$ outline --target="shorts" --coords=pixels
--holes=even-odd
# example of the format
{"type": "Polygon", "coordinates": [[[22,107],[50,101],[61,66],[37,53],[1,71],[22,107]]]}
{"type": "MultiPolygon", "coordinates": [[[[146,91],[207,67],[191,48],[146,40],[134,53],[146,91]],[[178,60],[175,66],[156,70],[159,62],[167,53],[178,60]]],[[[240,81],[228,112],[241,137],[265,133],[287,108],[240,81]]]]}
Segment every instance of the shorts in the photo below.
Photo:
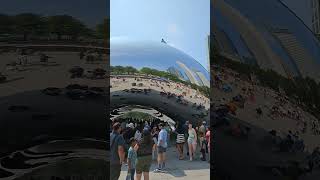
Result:
{"type": "Polygon", "coordinates": [[[157,144],[157,138],[155,137],[153,137],[154,144],[157,144]]]}
{"type": "Polygon", "coordinates": [[[162,153],[166,152],[166,148],[162,147],[163,146],[158,146],[157,150],[158,148],[158,153],[162,153]]]}
{"type": "Polygon", "coordinates": [[[142,156],[137,158],[136,171],[137,174],[141,174],[143,172],[149,172],[150,170],[151,165],[152,161],[152,157],[151,155],[149,156],[142,156]]]}
{"type": "Polygon", "coordinates": [[[194,144],[195,143],[195,139],[191,138],[188,138],[188,144],[194,144]]]}

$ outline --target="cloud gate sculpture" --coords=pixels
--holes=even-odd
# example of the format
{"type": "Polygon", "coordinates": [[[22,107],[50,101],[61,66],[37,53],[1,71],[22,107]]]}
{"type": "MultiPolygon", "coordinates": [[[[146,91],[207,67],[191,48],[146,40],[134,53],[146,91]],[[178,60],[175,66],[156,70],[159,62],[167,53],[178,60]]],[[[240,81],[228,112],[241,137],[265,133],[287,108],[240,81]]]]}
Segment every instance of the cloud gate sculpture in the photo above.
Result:
{"type": "Polygon", "coordinates": [[[165,43],[155,42],[111,41],[110,58],[111,69],[110,86],[111,84],[110,93],[111,111],[127,105],[139,105],[151,107],[168,116],[175,121],[184,121],[188,120],[197,123],[204,121],[209,121],[209,94],[210,80],[208,71],[192,58],[181,51],[165,43]]]}
{"type": "Polygon", "coordinates": [[[265,0],[261,1],[249,0],[238,1],[234,0],[217,0],[212,3],[211,27],[213,34],[211,38],[211,76],[213,80],[211,101],[212,105],[211,119],[215,134],[215,141],[213,157],[216,166],[214,174],[218,174],[222,177],[232,179],[280,179],[286,177],[306,179],[314,179],[317,175],[306,163],[312,164],[316,156],[310,154],[319,154],[320,123],[319,119],[320,99],[316,92],[320,89],[319,83],[320,77],[320,42],[298,17],[279,0],[265,0]],[[288,172],[291,168],[296,168],[295,173],[288,172]]]}

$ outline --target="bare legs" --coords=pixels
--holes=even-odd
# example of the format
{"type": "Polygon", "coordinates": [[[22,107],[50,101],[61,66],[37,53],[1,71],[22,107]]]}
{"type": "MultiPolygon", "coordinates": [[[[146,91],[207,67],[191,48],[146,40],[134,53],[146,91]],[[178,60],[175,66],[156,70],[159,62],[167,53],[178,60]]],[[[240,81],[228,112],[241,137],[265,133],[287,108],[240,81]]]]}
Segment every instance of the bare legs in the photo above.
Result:
{"type": "Polygon", "coordinates": [[[157,149],[157,145],[155,144],[154,143],[153,148],[152,159],[154,160],[156,155],[157,149]]]}
{"type": "MultiPolygon", "coordinates": [[[[149,180],[149,172],[143,172],[144,180],[149,180]]],[[[142,174],[136,174],[136,178],[137,180],[141,180],[142,176],[142,174]]]]}
{"type": "Polygon", "coordinates": [[[149,180],[149,172],[143,172],[144,180],[149,180]]]}
{"type": "Polygon", "coordinates": [[[188,143],[189,151],[189,153],[190,161],[194,160],[193,159],[194,152],[193,149],[193,143],[188,143]]]}
{"type": "Polygon", "coordinates": [[[141,180],[142,174],[136,174],[136,178],[137,180],[141,180]]]}
{"type": "Polygon", "coordinates": [[[180,161],[182,159],[184,159],[183,148],[184,144],[177,144],[177,148],[179,156],[180,161]]]}
{"type": "Polygon", "coordinates": [[[193,148],[193,156],[194,158],[195,154],[197,146],[197,142],[195,142],[192,144],[193,148]]]}

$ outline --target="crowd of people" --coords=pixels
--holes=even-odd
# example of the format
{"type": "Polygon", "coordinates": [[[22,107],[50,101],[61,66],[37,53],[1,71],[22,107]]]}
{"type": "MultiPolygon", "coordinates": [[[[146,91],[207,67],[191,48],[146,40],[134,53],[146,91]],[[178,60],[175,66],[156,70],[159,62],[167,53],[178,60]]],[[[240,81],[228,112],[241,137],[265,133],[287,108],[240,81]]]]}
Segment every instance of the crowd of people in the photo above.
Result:
{"type": "MultiPolygon", "coordinates": [[[[226,120],[226,114],[237,118],[243,120],[263,128],[267,128],[268,131],[273,129],[281,133],[281,138],[286,139],[286,132],[291,131],[298,137],[299,143],[305,141],[301,138],[320,135],[320,121],[314,116],[303,108],[303,106],[296,100],[288,97],[280,87],[278,91],[260,85],[258,80],[252,74],[250,78],[245,77],[229,68],[223,67],[219,67],[214,71],[213,78],[214,80],[213,93],[217,95],[212,97],[212,103],[216,106],[214,106],[219,112],[215,113],[216,116],[214,124],[229,124],[226,120]],[[280,123],[273,123],[276,121],[280,123]]],[[[314,145],[306,145],[306,147],[314,148],[314,145]]]]}
{"type": "Polygon", "coordinates": [[[149,179],[149,174],[151,166],[155,159],[157,162],[157,168],[152,171],[156,173],[166,173],[167,151],[169,147],[175,144],[177,149],[177,160],[185,160],[185,155],[189,156],[189,160],[192,161],[198,159],[197,155],[199,150],[200,154],[199,160],[206,161],[209,155],[210,147],[210,128],[204,120],[199,127],[194,127],[188,120],[185,123],[177,122],[175,127],[170,127],[168,124],[161,121],[143,122],[134,122],[130,119],[123,120],[114,120],[112,123],[112,131],[110,135],[110,146],[111,156],[110,163],[112,171],[110,171],[110,179],[115,180],[119,179],[122,165],[128,166],[127,179],[135,179],[140,180],[142,176],[147,180],[149,179]]]}
{"type": "Polygon", "coordinates": [[[111,82],[111,88],[117,88],[121,86],[126,85],[133,87],[132,89],[125,88],[124,90],[127,92],[139,92],[147,94],[150,93],[150,90],[153,89],[160,91],[160,95],[164,97],[175,99],[177,103],[188,106],[189,105],[201,110],[205,109],[209,107],[209,99],[200,93],[190,87],[183,84],[169,81],[165,81],[146,77],[142,78],[136,77],[129,77],[111,76],[110,84],[111,82]],[[131,84],[141,84],[141,86],[137,86],[140,88],[136,88],[131,84]]]}

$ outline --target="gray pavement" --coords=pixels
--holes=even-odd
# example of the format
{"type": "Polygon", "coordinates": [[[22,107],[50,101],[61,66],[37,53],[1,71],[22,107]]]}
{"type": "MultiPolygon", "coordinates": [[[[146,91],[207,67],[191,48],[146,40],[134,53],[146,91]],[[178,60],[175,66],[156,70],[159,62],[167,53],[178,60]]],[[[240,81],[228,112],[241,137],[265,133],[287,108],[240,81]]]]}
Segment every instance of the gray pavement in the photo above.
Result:
{"type": "MultiPolygon", "coordinates": [[[[166,173],[154,173],[153,171],[156,167],[158,162],[154,161],[153,162],[150,171],[150,180],[169,180],[174,179],[195,180],[193,179],[202,180],[206,180],[210,179],[210,165],[208,161],[201,161],[199,157],[200,155],[198,152],[197,157],[194,161],[189,161],[188,157],[186,156],[185,160],[179,160],[177,154],[176,149],[174,145],[172,145],[167,151],[167,160],[166,164],[167,168],[166,173]]],[[[123,166],[119,180],[123,180],[126,178],[127,172],[127,166],[123,166]]]]}

